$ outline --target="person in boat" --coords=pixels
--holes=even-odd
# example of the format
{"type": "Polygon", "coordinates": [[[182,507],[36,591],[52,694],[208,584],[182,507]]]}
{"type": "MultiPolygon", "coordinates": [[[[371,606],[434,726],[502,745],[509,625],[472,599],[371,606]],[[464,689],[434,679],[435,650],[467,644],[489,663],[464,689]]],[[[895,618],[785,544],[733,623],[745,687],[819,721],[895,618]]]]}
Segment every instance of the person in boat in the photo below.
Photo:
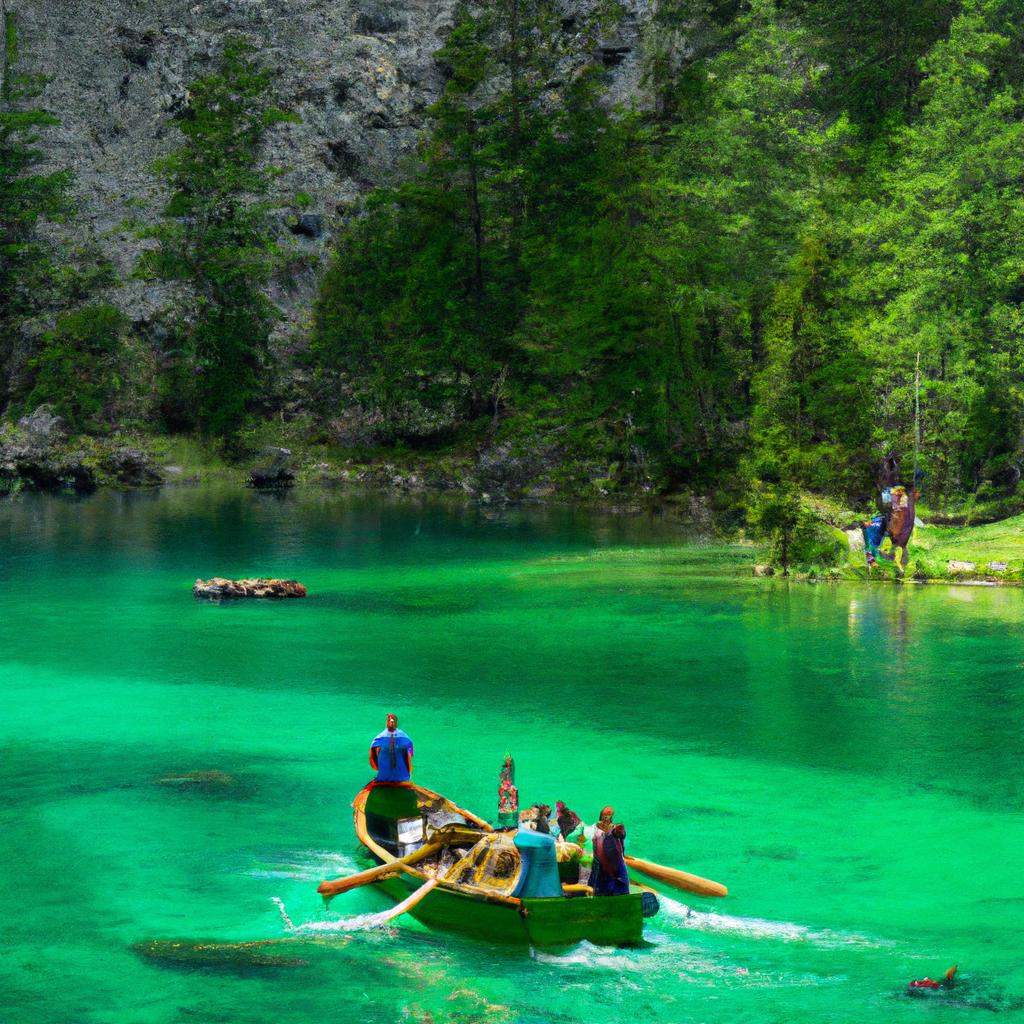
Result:
{"type": "Polygon", "coordinates": [[[629,883],[628,872],[624,858],[626,831],[622,824],[613,823],[614,809],[606,806],[602,811],[593,836],[594,856],[589,882],[594,891],[595,896],[624,895],[629,893],[629,883]]]}
{"type": "Polygon", "coordinates": [[[530,831],[538,832],[538,805],[534,804],[520,812],[518,816],[518,828],[530,831]]]}
{"type": "Polygon", "coordinates": [[[539,833],[544,834],[552,834],[552,830],[550,824],[551,809],[550,805],[542,804],[534,804],[533,808],[535,812],[534,823],[534,830],[539,833]]]}
{"type": "Polygon", "coordinates": [[[369,753],[369,763],[376,772],[376,780],[380,782],[398,782],[407,781],[411,778],[413,757],[413,744],[411,739],[403,730],[399,729],[397,716],[389,713],[386,717],[386,729],[376,736],[371,743],[369,753]]]}
{"type": "Polygon", "coordinates": [[[584,838],[584,824],[578,815],[566,806],[563,801],[556,801],[556,821],[558,833],[565,842],[574,843],[581,845],[584,838]]]}

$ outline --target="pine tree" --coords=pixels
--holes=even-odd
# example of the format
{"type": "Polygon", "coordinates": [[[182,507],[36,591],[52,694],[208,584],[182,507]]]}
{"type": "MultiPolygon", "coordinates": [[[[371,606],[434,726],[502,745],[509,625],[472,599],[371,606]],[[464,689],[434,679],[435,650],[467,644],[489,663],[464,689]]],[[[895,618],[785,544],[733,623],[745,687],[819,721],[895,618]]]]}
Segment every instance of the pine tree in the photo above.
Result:
{"type": "Polygon", "coordinates": [[[231,438],[242,425],[243,417],[260,388],[259,370],[263,364],[272,327],[281,314],[265,293],[279,255],[265,201],[274,173],[260,164],[261,145],[270,126],[296,118],[270,105],[271,75],[254,61],[252,45],[230,37],[215,71],[191,83],[189,111],[177,124],[185,139],[183,146],[159,163],[158,169],[172,191],[161,223],[149,233],[158,245],[142,257],[141,273],[186,284],[189,297],[179,310],[178,331],[185,354],[169,377],[165,416],[183,426],[194,416],[203,432],[215,437],[231,438]]]}
{"type": "Polygon", "coordinates": [[[42,220],[62,217],[70,208],[69,188],[72,175],[67,171],[40,173],[36,169],[45,159],[37,145],[46,129],[60,124],[54,116],[30,105],[39,96],[46,81],[39,76],[20,75],[17,70],[17,32],[13,13],[5,14],[4,43],[0,85],[0,411],[9,403],[25,321],[36,312],[51,290],[56,269],[51,248],[36,232],[42,220]]]}

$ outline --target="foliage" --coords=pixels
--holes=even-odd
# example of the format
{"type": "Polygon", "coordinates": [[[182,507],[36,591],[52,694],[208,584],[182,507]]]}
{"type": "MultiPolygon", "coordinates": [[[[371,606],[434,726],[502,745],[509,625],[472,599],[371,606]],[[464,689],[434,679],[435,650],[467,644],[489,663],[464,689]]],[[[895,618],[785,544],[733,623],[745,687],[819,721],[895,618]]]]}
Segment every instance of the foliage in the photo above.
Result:
{"type": "MultiPolygon", "coordinates": [[[[744,490],[747,504],[731,513],[774,541],[793,564],[827,561],[833,538],[806,528],[807,507],[794,496],[807,490],[864,511],[876,495],[875,466],[890,451],[922,469],[930,507],[951,514],[1019,509],[1024,475],[1024,34],[1016,0],[660,0],[645,36],[643,95],[632,110],[613,106],[606,65],[623,56],[611,41],[623,14],[612,0],[569,18],[557,0],[465,0],[435,60],[444,81],[413,162],[354,208],[339,233],[317,299],[308,365],[295,374],[289,414],[320,442],[358,408],[373,430],[355,438],[459,453],[486,448],[535,453],[549,475],[585,490],[710,494],[721,508],[744,490]]],[[[264,428],[245,425],[245,415],[286,401],[260,381],[277,312],[266,293],[279,258],[266,202],[274,172],[259,163],[266,132],[288,116],[272,107],[270,78],[243,43],[231,38],[216,69],[192,84],[190,104],[177,121],[184,145],[159,165],[171,195],[141,270],[184,287],[156,382],[166,426],[247,440],[264,428]]],[[[12,339],[27,328],[41,280],[58,276],[35,228],[66,210],[67,176],[38,174],[38,135],[54,120],[27,107],[38,84],[8,75],[0,111],[1,371],[10,374],[12,339]]],[[[93,430],[120,413],[116,363],[89,332],[90,310],[60,320],[32,365],[35,392],[57,400],[77,374],[96,385],[72,415],[93,430]]],[[[87,282],[66,300],[71,308],[89,300],[87,282]]],[[[306,210],[313,197],[299,190],[291,206],[306,210]]]]}
{"type": "Polygon", "coordinates": [[[0,95],[0,409],[6,406],[10,396],[16,353],[26,321],[40,308],[41,298],[51,286],[56,270],[51,249],[37,234],[41,220],[58,218],[68,212],[70,173],[66,171],[39,173],[37,167],[46,159],[40,144],[45,130],[60,123],[53,116],[30,105],[39,95],[46,80],[17,73],[17,35],[13,13],[5,15],[0,95]]]}
{"type": "Polygon", "coordinates": [[[410,401],[434,408],[451,407],[468,420],[486,417],[493,430],[509,394],[506,383],[514,365],[517,384],[528,386],[545,367],[536,365],[537,339],[520,333],[531,304],[532,290],[551,264],[552,237],[564,232],[572,202],[574,228],[605,198],[585,176],[593,172],[595,155],[605,144],[612,120],[598,103],[599,85],[595,67],[571,73],[563,64],[596,45],[597,22],[579,25],[571,47],[565,40],[559,7],[551,0],[500,0],[495,3],[465,6],[458,25],[435,56],[447,79],[442,95],[430,110],[432,127],[421,144],[418,168],[397,188],[377,191],[339,237],[333,266],[324,281],[318,308],[314,355],[322,370],[340,370],[354,379],[361,398],[394,418],[410,401]]]}
{"type": "Polygon", "coordinates": [[[27,412],[44,403],[51,404],[57,414],[64,418],[68,428],[75,432],[96,432],[113,425],[110,421],[111,404],[122,383],[124,368],[124,335],[128,325],[127,318],[116,307],[98,304],[58,317],[56,328],[44,335],[42,350],[27,365],[34,384],[24,403],[27,412]]]}
{"type": "Polygon", "coordinates": [[[176,426],[192,415],[205,434],[230,438],[260,390],[259,372],[264,360],[269,334],[280,313],[266,294],[278,253],[265,200],[274,173],[260,165],[260,148],[269,127],[295,118],[270,105],[271,74],[257,65],[250,45],[236,38],[227,39],[217,69],[191,83],[188,114],[177,123],[185,141],[180,148],[157,165],[172,192],[161,224],[147,234],[158,243],[142,257],[141,273],[188,284],[188,297],[179,309],[176,330],[181,348],[165,379],[165,395],[176,399],[164,409],[176,426]]]}

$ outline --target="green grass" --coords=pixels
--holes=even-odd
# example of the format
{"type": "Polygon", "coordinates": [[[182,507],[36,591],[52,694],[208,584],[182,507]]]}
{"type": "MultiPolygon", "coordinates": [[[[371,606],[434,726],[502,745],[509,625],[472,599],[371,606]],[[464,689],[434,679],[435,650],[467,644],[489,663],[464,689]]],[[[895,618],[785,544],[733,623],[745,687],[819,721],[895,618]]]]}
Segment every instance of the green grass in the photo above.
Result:
{"type": "MultiPolygon", "coordinates": [[[[1009,518],[999,522],[977,527],[944,527],[925,524],[916,528],[910,542],[910,560],[904,576],[921,581],[963,582],[996,581],[1019,583],[1024,582],[1024,515],[1009,518]],[[1006,565],[1005,569],[993,568],[993,563],[1006,565]]],[[[851,579],[893,580],[900,575],[894,563],[882,560],[868,575],[862,551],[851,551],[847,562],[841,569],[841,577],[851,579]]],[[[882,548],[883,552],[890,548],[887,541],[882,548]]]]}
{"type": "Polygon", "coordinates": [[[149,445],[153,453],[155,461],[169,483],[241,482],[244,475],[241,466],[228,462],[215,444],[190,436],[176,435],[169,437],[156,437],[149,439],[149,445]],[[166,467],[178,467],[181,472],[168,472],[166,467]]]}

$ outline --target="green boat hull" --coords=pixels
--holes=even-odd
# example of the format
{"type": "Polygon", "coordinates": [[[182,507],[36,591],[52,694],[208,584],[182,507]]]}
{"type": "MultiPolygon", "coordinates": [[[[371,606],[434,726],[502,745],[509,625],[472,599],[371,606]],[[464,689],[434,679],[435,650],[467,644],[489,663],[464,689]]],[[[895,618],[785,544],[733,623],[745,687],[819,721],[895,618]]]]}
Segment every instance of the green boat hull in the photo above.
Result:
{"type": "MultiPolygon", "coordinates": [[[[584,940],[598,945],[625,946],[642,944],[643,894],[638,888],[623,896],[595,897],[586,895],[515,899],[443,883],[432,889],[407,912],[431,929],[451,930],[497,942],[553,947],[572,945],[584,940]]],[[[415,826],[422,818],[425,838],[427,815],[443,814],[442,820],[468,824],[484,834],[494,832],[487,822],[430,790],[409,782],[396,784],[370,784],[359,793],[353,803],[355,832],[374,860],[386,863],[410,853],[409,843],[418,841],[415,826]],[[399,826],[404,823],[413,825],[411,836],[399,826]]],[[[376,882],[376,886],[396,902],[404,901],[411,892],[423,886],[428,877],[417,864],[405,872],[376,882]]]]}
{"type": "MultiPolygon", "coordinates": [[[[409,912],[430,929],[450,930],[500,943],[527,944],[535,946],[569,946],[585,940],[597,945],[626,946],[642,944],[643,919],[642,896],[640,891],[623,896],[534,899],[523,899],[521,908],[454,890],[437,887],[409,912]]],[[[377,887],[396,902],[403,900],[422,882],[418,879],[407,875],[379,882],[377,887]]]]}

